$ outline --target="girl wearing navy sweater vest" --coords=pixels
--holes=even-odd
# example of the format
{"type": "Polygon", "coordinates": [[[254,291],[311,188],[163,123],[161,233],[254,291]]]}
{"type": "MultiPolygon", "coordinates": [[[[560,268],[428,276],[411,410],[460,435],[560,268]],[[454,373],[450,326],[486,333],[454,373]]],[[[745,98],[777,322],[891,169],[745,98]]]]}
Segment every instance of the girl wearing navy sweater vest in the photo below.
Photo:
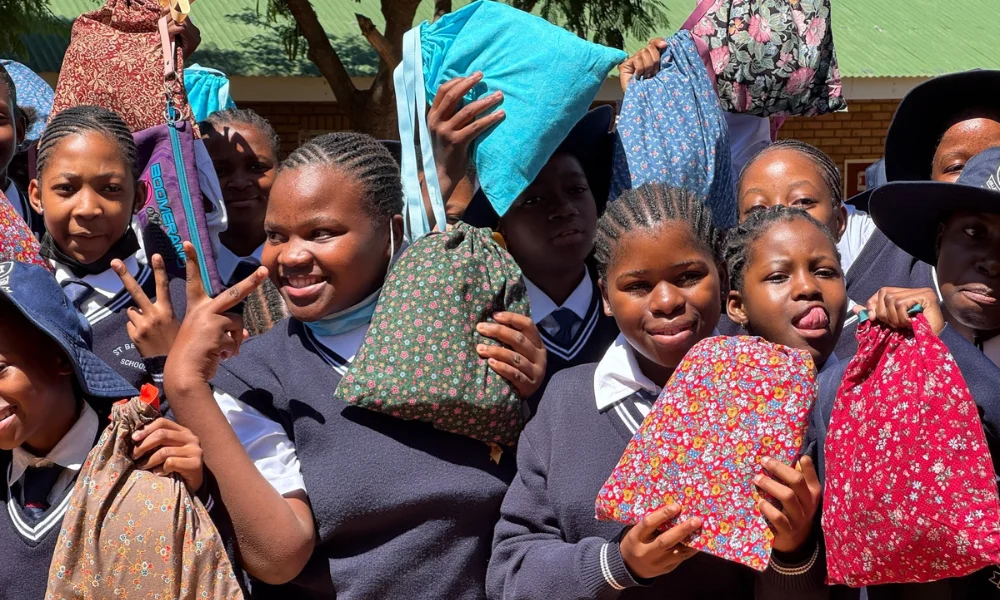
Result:
{"type": "MultiPolygon", "coordinates": [[[[631,529],[593,519],[596,496],[663,387],[687,351],[699,341],[712,335],[721,311],[719,240],[708,210],[699,199],[682,190],[646,185],[627,192],[611,204],[597,226],[596,251],[604,311],[615,318],[622,333],[599,363],[575,367],[556,374],[548,386],[536,416],[527,424],[518,444],[518,473],[505,497],[496,531],[486,590],[492,599],[637,598],[799,598],[822,592],[822,575],[816,576],[808,561],[786,562],[787,557],[814,553],[806,546],[816,505],[774,514],[776,551],[771,566],[764,573],[685,548],[681,542],[700,526],[699,515],[686,514],[683,506],[666,506],[649,514],[631,529]],[[665,532],[658,529],[678,514],[686,518],[665,532]]],[[[790,469],[774,469],[773,490],[809,499],[811,493],[799,478],[785,486],[778,479],[790,469]]]]}
{"type": "MultiPolygon", "coordinates": [[[[257,579],[251,592],[258,598],[482,598],[493,527],[515,466],[509,452],[494,462],[486,444],[412,421],[405,421],[351,406],[334,397],[336,387],[363,340],[388,268],[402,249],[402,196],[399,169],[388,150],[369,136],[352,132],[323,135],[297,149],[281,166],[268,204],[263,268],[234,288],[233,298],[243,297],[268,271],[293,316],[240,346],[230,334],[238,326],[198,291],[197,277],[193,277],[190,308],[166,367],[165,385],[179,420],[205,435],[205,459],[218,481],[221,497],[233,520],[244,568],[257,579]],[[219,360],[238,352],[240,356],[219,365],[219,360]]],[[[511,347],[490,349],[491,362],[522,373],[514,382],[523,396],[535,390],[524,385],[545,369],[528,338],[538,335],[504,326],[513,321],[501,314],[491,326],[505,331],[495,337],[511,347]]]]}
{"type": "Polygon", "coordinates": [[[144,383],[161,384],[163,365],[179,325],[173,313],[184,315],[183,281],[178,278],[168,279],[161,257],[154,256],[148,265],[132,225],[132,215],[143,205],[147,191],[135,174],[136,146],[129,128],[116,113],[96,106],[78,106],[64,110],[51,120],[40,140],[37,157],[37,178],[29,183],[29,194],[33,209],[44,217],[46,230],[40,252],[55,270],[55,276],[72,306],[82,313],[94,331],[94,352],[137,389],[144,383]],[[153,328],[137,327],[143,316],[161,321],[153,328]],[[140,304],[132,296],[132,292],[160,301],[140,304]]]}

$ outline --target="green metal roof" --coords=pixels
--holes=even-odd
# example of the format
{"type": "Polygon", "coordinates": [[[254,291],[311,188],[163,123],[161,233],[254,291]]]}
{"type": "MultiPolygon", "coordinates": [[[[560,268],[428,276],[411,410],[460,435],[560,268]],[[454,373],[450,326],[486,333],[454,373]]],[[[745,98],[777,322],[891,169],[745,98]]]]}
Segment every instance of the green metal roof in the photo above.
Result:
{"type": "MultiPolygon", "coordinates": [[[[841,70],[844,77],[922,77],[972,68],[1000,68],[1000,28],[993,27],[991,19],[972,17],[982,11],[982,0],[833,0],[833,28],[841,70]],[[959,14],[965,18],[949,18],[959,14]]],[[[192,17],[202,31],[202,45],[192,60],[237,76],[318,75],[317,69],[307,59],[289,60],[274,27],[256,12],[267,0],[202,0],[193,4],[192,17]]],[[[381,29],[385,25],[380,10],[381,0],[313,0],[313,5],[346,66],[357,76],[373,75],[378,58],[360,34],[354,13],[365,14],[381,29]]],[[[57,72],[67,43],[65,35],[28,35],[25,40],[28,51],[26,62],[37,72],[57,72]]],[[[68,27],[76,16],[99,5],[97,0],[50,0],[53,14],[68,27]]],[[[682,24],[697,0],[665,0],[669,22],[660,33],[669,34],[682,24]]],[[[415,24],[431,16],[433,0],[423,0],[417,12],[415,24]]],[[[646,40],[626,39],[626,50],[632,53],[643,45],[646,40]]],[[[455,0],[455,9],[465,5],[470,0],[455,0]]]]}

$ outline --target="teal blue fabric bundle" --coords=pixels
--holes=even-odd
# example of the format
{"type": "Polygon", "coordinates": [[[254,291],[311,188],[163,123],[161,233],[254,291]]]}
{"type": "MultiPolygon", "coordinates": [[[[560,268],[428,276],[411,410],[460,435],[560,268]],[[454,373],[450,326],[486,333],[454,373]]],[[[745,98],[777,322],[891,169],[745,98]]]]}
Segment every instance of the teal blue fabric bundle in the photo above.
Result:
{"type": "MultiPolygon", "coordinates": [[[[591,43],[545,20],[498,2],[481,0],[444,16],[432,24],[425,22],[409,33],[420,35],[416,43],[404,44],[403,59],[395,74],[403,155],[404,192],[420,197],[415,175],[415,154],[407,150],[416,128],[406,113],[415,107],[422,148],[424,174],[429,189],[437,179],[430,171],[434,161],[423,120],[427,104],[431,102],[440,86],[453,78],[482,71],[483,79],[465,100],[469,102],[498,90],[503,91],[505,119],[475,142],[471,153],[482,189],[498,214],[503,215],[521,192],[530,184],[573,126],[583,117],[611,70],[628,57],[623,51],[591,43]],[[411,72],[422,67],[423,74],[411,72]],[[410,86],[424,86],[419,91],[410,86]]],[[[429,190],[433,204],[436,190],[429,190]]]]}
{"type": "Polygon", "coordinates": [[[184,83],[190,105],[196,122],[204,121],[211,113],[229,108],[235,108],[235,104],[229,93],[229,80],[223,72],[195,64],[184,69],[184,83]]]}

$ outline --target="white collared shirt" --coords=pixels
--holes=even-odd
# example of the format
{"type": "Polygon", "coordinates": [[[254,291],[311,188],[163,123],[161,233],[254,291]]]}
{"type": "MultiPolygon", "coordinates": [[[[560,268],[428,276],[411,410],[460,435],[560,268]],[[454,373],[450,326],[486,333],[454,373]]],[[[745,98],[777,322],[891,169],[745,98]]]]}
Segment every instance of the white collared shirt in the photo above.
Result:
{"type": "Polygon", "coordinates": [[[216,258],[216,263],[219,275],[221,280],[224,284],[229,285],[236,269],[241,261],[250,258],[254,259],[259,263],[261,259],[264,244],[262,244],[253,251],[249,257],[238,257],[229,249],[224,245],[220,245],[216,258]]]}
{"type": "Polygon", "coordinates": [[[846,205],[848,214],[845,231],[837,245],[841,258],[842,272],[847,273],[869,240],[872,234],[877,228],[868,213],[858,211],[854,206],[846,205]]]}
{"type": "MultiPolygon", "coordinates": [[[[595,368],[594,391],[598,410],[603,412],[638,391],[645,391],[658,395],[662,389],[642,373],[635,356],[634,350],[621,333],[595,368]]],[[[639,403],[638,408],[644,417],[648,414],[649,408],[639,403]]]]}
{"type": "MultiPolygon", "coordinates": [[[[256,409],[224,392],[215,389],[214,394],[216,400],[244,448],[258,470],[279,493],[283,495],[306,489],[295,447],[282,426],[256,409]]],[[[323,346],[315,349],[321,352],[328,350],[322,357],[335,369],[342,373],[361,347],[368,327],[362,326],[335,336],[315,336],[310,334],[310,338],[323,346]],[[337,358],[343,359],[345,364],[338,364],[337,358]]]]}
{"type": "MultiPolygon", "coordinates": [[[[92,287],[95,293],[91,294],[81,307],[81,312],[91,325],[96,323],[119,310],[132,301],[131,295],[124,289],[124,285],[116,273],[110,268],[100,273],[78,278],[65,266],[54,260],[48,260],[55,272],[55,278],[61,285],[68,280],[80,280],[92,287]]],[[[139,261],[137,254],[126,258],[123,262],[129,272],[141,287],[146,285],[153,273],[151,268],[139,261]]]]}
{"type": "Polygon", "coordinates": [[[559,306],[543,291],[526,277],[524,279],[526,289],[531,309],[533,322],[551,335],[557,335],[559,331],[559,326],[555,319],[549,318],[552,313],[563,308],[569,309],[579,318],[579,322],[574,325],[571,331],[571,336],[575,336],[584,323],[593,298],[593,284],[588,270],[577,286],[563,304],[559,306]]]}
{"type": "Polygon", "coordinates": [[[58,465],[64,468],[47,496],[47,501],[51,505],[71,486],[96,441],[99,425],[98,414],[84,401],[83,407],[77,420],[67,433],[45,457],[35,456],[20,446],[13,449],[11,466],[8,477],[8,488],[21,479],[28,468],[58,465]]]}

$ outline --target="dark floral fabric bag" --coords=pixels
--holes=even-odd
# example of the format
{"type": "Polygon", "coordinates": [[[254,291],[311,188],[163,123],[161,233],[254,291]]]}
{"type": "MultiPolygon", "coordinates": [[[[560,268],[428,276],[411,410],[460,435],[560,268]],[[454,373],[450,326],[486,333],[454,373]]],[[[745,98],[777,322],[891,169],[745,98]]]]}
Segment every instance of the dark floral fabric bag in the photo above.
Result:
{"type": "Polygon", "coordinates": [[[445,431],[508,447],[515,445],[523,425],[520,396],[504,378],[492,371],[476,351],[476,345],[497,343],[476,333],[476,325],[499,311],[530,315],[523,277],[513,258],[494,241],[490,231],[460,224],[450,231],[430,233],[418,239],[398,260],[386,280],[363,345],[337,389],[337,395],[348,403],[404,419],[423,421],[445,431]]]}
{"type": "Polygon", "coordinates": [[[709,53],[723,110],[760,116],[814,116],[845,109],[847,104],[842,95],[842,84],[832,36],[830,0],[702,0],[683,28],[688,30],[706,46],[709,53]]]}

